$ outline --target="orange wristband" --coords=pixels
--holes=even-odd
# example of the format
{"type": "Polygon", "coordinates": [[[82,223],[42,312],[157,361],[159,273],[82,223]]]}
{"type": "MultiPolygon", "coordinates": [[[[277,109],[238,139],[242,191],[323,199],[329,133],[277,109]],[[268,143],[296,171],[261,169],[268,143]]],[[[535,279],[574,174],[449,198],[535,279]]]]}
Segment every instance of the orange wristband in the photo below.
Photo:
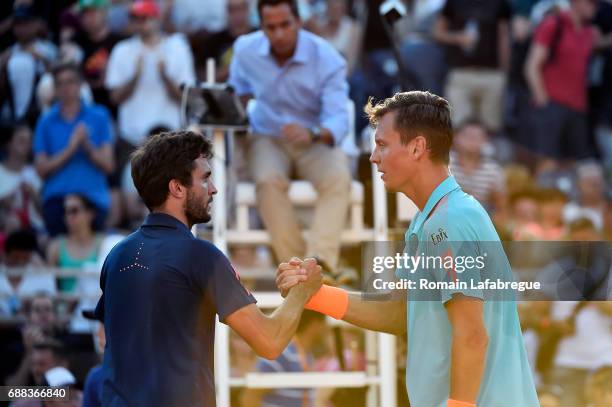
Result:
{"type": "Polygon", "coordinates": [[[446,406],[449,407],[476,407],[476,405],[477,404],[468,402],[455,400],[452,399],[448,399],[447,402],[446,406]]]}
{"type": "Polygon", "coordinates": [[[348,292],[339,288],[326,285],[323,285],[311,298],[305,306],[306,309],[313,310],[332,317],[339,320],[343,318],[347,310],[349,298],[348,297],[348,292]]]}

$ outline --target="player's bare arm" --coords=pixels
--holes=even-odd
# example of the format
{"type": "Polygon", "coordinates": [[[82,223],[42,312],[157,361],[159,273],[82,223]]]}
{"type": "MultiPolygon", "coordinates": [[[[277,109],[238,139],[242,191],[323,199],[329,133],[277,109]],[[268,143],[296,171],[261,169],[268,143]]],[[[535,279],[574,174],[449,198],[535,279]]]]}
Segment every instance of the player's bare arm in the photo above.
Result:
{"type": "MultiPolygon", "coordinates": [[[[406,292],[402,291],[401,295],[396,298],[378,301],[364,298],[361,293],[357,292],[348,294],[348,304],[342,320],[365,329],[397,335],[405,335],[406,331],[406,292]],[[380,317],[384,315],[384,319],[380,317]]],[[[289,295],[293,291],[293,287],[299,287],[300,283],[306,280],[306,275],[304,271],[300,266],[301,259],[293,258],[289,262],[281,263],[277,270],[277,276],[276,283],[283,296],[289,295]]]]}
{"type": "Polygon", "coordinates": [[[281,306],[268,316],[262,313],[255,304],[251,304],[238,310],[227,317],[227,324],[246,341],[259,356],[269,359],[275,359],[280,355],[296,332],[300,317],[305,305],[313,294],[320,288],[322,279],[320,266],[313,262],[309,262],[304,265],[304,269],[307,273],[305,281],[290,292],[281,306]]]}

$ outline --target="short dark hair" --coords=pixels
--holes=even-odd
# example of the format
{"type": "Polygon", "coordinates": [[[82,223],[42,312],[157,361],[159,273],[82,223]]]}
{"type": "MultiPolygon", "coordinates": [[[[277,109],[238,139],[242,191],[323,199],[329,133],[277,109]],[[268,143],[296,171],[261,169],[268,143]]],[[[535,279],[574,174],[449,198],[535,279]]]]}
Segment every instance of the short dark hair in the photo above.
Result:
{"type": "Polygon", "coordinates": [[[32,131],[32,127],[26,120],[22,118],[13,124],[12,127],[8,133],[7,131],[7,137],[6,142],[9,143],[11,142],[16,134],[19,130],[26,129],[30,131],[31,132],[32,131]]]}
{"type": "Polygon", "coordinates": [[[35,233],[31,231],[21,229],[23,230],[18,230],[9,234],[5,243],[5,252],[8,253],[15,250],[19,250],[23,251],[34,252],[38,250],[38,244],[35,233]]]}
{"type": "Polygon", "coordinates": [[[395,121],[395,129],[399,132],[402,144],[407,144],[420,133],[426,138],[427,144],[432,160],[448,164],[453,137],[453,133],[449,103],[444,98],[425,91],[398,92],[393,96],[375,105],[371,97],[364,109],[371,125],[376,125],[383,116],[390,112],[396,112],[395,121]]]}
{"type": "Polygon", "coordinates": [[[511,206],[515,205],[518,200],[525,199],[529,199],[537,202],[539,199],[539,194],[537,189],[533,187],[527,186],[510,193],[508,200],[511,206]]]}
{"type": "Polygon", "coordinates": [[[84,195],[80,193],[69,193],[69,194],[65,196],[65,198],[69,196],[77,198],[83,205],[85,209],[95,212],[97,208],[93,202],[88,198],[84,195]]]}
{"type": "Polygon", "coordinates": [[[265,6],[270,6],[274,7],[283,4],[287,4],[290,8],[295,17],[300,19],[298,6],[296,0],[258,0],[257,5],[257,9],[260,21],[262,23],[262,11],[265,6]]]}
{"type": "Polygon", "coordinates": [[[73,62],[67,61],[69,62],[61,62],[53,66],[51,72],[54,80],[57,80],[57,77],[62,73],[66,71],[71,71],[75,73],[81,80],[82,76],[82,72],[79,65],[73,62]]]}
{"type": "Polygon", "coordinates": [[[168,185],[171,180],[175,179],[186,186],[191,186],[192,182],[191,174],[195,166],[194,161],[203,155],[207,160],[213,157],[212,143],[201,134],[187,130],[168,132],[156,134],[147,139],[144,144],[131,155],[131,173],[136,189],[150,211],[160,206],[166,201],[169,192],[168,185]]]}
{"type": "Polygon", "coordinates": [[[41,351],[48,350],[52,353],[57,362],[65,361],[67,357],[67,350],[64,344],[60,340],[53,338],[47,338],[33,343],[33,349],[41,351]]]}
{"type": "Polygon", "coordinates": [[[538,190],[538,199],[540,203],[561,202],[566,202],[569,200],[566,194],[562,191],[556,188],[542,188],[538,190]]]}
{"type": "Polygon", "coordinates": [[[455,132],[459,132],[471,126],[478,127],[484,130],[485,133],[489,134],[491,132],[490,131],[486,124],[478,118],[476,117],[468,117],[468,118],[464,120],[460,123],[459,124],[455,124],[455,132]]]}
{"type": "Polygon", "coordinates": [[[46,291],[36,291],[34,295],[28,298],[26,302],[24,300],[22,309],[25,315],[29,316],[33,309],[33,304],[35,300],[42,299],[48,300],[51,302],[53,311],[55,314],[56,301],[54,297],[50,293],[46,291]]]}
{"type": "Polygon", "coordinates": [[[155,125],[157,126],[153,126],[147,133],[147,136],[152,136],[159,133],[163,133],[171,131],[171,129],[166,126],[162,125],[155,125]]]}

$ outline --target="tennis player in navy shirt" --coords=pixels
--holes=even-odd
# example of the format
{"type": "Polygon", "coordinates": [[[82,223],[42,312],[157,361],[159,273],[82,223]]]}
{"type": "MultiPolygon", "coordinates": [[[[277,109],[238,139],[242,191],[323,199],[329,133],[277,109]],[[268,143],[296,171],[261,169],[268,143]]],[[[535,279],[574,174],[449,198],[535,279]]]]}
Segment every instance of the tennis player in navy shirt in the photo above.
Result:
{"type": "Polygon", "coordinates": [[[106,259],[102,270],[101,283],[103,294],[96,308],[96,316],[104,322],[107,341],[104,360],[103,406],[215,406],[214,354],[215,316],[235,330],[260,356],[273,359],[281,353],[295,333],[304,305],[321,285],[320,267],[312,260],[305,260],[302,264],[310,280],[292,290],[280,307],[270,316],[263,315],[255,304],[255,298],[243,287],[226,256],[209,242],[197,239],[190,232],[192,225],[210,221],[210,206],[216,190],[212,182],[209,161],[213,153],[210,142],[199,134],[187,131],[156,134],[132,155],[132,177],[140,195],[151,212],[140,228],[114,247],[106,259]]]}

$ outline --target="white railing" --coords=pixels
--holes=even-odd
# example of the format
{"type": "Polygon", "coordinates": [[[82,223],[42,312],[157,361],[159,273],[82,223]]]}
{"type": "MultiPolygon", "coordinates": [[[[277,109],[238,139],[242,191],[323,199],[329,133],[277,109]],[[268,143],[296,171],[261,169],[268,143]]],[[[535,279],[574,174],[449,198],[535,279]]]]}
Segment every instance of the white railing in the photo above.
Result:
{"type": "MultiPolygon", "coordinates": [[[[396,406],[396,383],[395,336],[387,334],[366,331],[366,357],[369,361],[376,360],[376,364],[368,364],[365,372],[307,373],[251,373],[242,378],[230,378],[229,327],[217,321],[215,348],[215,373],[217,397],[217,406],[222,407],[230,407],[230,391],[231,387],[288,388],[295,387],[296,383],[301,383],[303,387],[313,388],[320,387],[357,387],[368,386],[367,401],[368,406],[392,407],[396,406]]],[[[212,172],[218,192],[213,202],[213,243],[221,250],[227,254],[229,234],[227,221],[229,204],[226,199],[228,184],[226,153],[226,135],[230,141],[234,138],[232,129],[204,128],[213,138],[215,155],[212,172]]],[[[373,241],[384,241],[388,239],[386,200],[386,192],[380,178],[373,176],[374,224],[368,235],[373,241]]],[[[277,293],[253,293],[261,308],[274,308],[282,304],[282,297],[277,293]]],[[[376,174],[374,166],[371,171],[376,174]]]]}

